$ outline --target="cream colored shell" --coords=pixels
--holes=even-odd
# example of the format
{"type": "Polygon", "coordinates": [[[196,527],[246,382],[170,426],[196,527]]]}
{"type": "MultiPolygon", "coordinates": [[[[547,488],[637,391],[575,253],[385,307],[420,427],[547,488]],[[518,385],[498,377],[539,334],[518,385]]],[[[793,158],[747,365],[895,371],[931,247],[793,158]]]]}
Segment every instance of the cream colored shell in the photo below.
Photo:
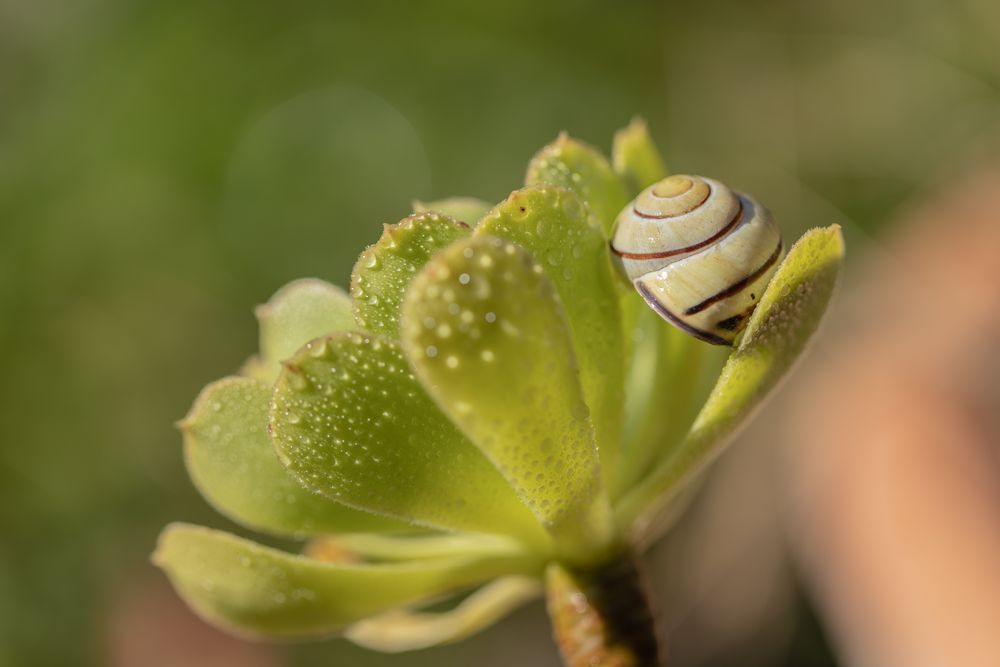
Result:
{"type": "Polygon", "coordinates": [[[780,233],[769,212],[753,200],[712,179],[695,176],[675,175],[650,186],[622,211],[617,218],[611,244],[624,272],[650,306],[665,319],[685,331],[709,343],[730,345],[746,323],[769,280],[776,270],[783,251],[780,233]]]}

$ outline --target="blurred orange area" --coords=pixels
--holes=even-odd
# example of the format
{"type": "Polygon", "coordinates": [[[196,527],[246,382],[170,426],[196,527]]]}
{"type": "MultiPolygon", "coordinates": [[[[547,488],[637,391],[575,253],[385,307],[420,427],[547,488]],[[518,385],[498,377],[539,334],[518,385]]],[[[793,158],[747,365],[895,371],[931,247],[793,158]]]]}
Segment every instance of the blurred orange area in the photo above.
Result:
{"type": "Polygon", "coordinates": [[[796,384],[797,396],[785,407],[788,424],[788,478],[793,487],[787,497],[795,546],[843,655],[851,665],[1000,665],[1000,443],[1000,181],[1000,170],[972,175],[906,218],[865,272],[853,277],[831,331],[796,384]]]}
{"type": "Polygon", "coordinates": [[[180,600],[165,580],[153,574],[144,574],[131,582],[114,604],[108,616],[105,641],[108,667],[268,667],[282,667],[287,664],[274,647],[263,644],[241,641],[205,624],[180,600]]]}

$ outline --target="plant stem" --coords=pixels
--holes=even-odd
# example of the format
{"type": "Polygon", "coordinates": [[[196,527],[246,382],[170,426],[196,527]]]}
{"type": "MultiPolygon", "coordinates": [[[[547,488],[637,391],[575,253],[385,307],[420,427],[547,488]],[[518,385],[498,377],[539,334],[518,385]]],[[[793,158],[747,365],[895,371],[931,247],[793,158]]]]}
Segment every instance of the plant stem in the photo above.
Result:
{"type": "Polygon", "coordinates": [[[623,551],[603,565],[583,571],[570,569],[559,563],[550,564],[546,572],[547,606],[555,635],[565,667],[663,667],[664,663],[649,594],[649,587],[636,556],[630,551],[623,551]]]}

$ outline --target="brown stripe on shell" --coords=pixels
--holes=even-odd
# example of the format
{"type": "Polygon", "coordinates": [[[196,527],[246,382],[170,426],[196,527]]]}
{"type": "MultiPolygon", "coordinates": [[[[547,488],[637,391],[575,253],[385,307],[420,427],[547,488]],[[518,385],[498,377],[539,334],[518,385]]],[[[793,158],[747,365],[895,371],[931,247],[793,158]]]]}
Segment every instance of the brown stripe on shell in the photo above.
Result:
{"type": "Polygon", "coordinates": [[[739,207],[732,220],[728,223],[720,230],[707,239],[686,247],[678,249],[648,253],[637,253],[620,251],[612,245],[611,248],[615,254],[623,258],[637,260],[646,260],[666,258],[695,251],[712,244],[722,238],[738,225],[742,218],[744,209],[742,200],[739,200],[739,207]]]}
{"type": "Polygon", "coordinates": [[[658,215],[641,212],[638,208],[633,205],[632,211],[636,216],[644,219],[657,220],[667,219],[677,217],[688,214],[703,205],[712,193],[712,189],[710,185],[703,199],[685,211],[675,214],[658,215]]]}
{"type": "Polygon", "coordinates": [[[662,317],[683,331],[701,340],[712,344],[728,346],[732,344],[729,340],[694,327],[681,319],[660,303],[644,284],[636,282],[635,287],[646,302],[652,308],[662,317]]]}
{"type": "Polygon", "coordinates": [[[781,254],[783,245],[780,239],[775,250],[763,265],[747,276],[701,302],[687,309],[684,313],[686,315],[694,315],[704,310],[720,301],[736,294],[762,275],[777,261],[781,254]]]}

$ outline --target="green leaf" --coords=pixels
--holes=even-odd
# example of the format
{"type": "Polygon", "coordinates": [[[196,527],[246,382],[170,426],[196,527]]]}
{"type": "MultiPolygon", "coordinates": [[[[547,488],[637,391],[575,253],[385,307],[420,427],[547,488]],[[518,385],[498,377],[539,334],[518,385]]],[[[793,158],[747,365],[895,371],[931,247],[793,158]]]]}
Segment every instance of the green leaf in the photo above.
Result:
{"type": "Polygon", "coordinates": [[[454,643],[470,636],[490,626],[515,609],[540,596],[543,587],[536,577],[509,576],[495,580],[471,594],[451,611],[434,613],[391,610],[382,615],[362,620],[348,628],[344,633],[346,638],[359,645],[378,651],[395,653],[454,643]]]}
{"type": "Polygon", "coordinates": [[[713,460],[797,359],[819,323],[833,290],[842,260],[844,247],[839,225],[810,230],[795,244],[769,284],[751,318],[741,340],[731,354],[712,392],[683,442],[668,455],[616,508],[619,519],[627,525],[638,519],[636,527],[640,533],[648,526],[656,524],[656,515],[679,489],[713,460]]]}
{"type": "Polygon", "coordinates": [[[630,293],[623,303],[624,307],[634,312],[631,329],[632,345],[626,395],[626,435],[613,497],[632,488],[650,469],[653,464],[680,442],[708,395],[730,350],[702,342],[667,323],[654,312],[630,286],[630,293]]]}
{"type": "Polygon", "coordinates": [[[367,561],[396,561],[459,556],[489,556],[516,555],[524,552],[524,546],[509,538],[497,535],[464,533],[421,535],[366,534],[340,534],[318,537],[310,542],[309,553],[325,553],[344,554],[367,561]]]}
{"type": "Polygon", "coordinates": [[[452,197],[429,202],[423,202],[418,200],[413,202],[413,209],[415,213],[436,212],[450,217],[474,227],[478,222],[491,208],[491,204],[481,199],[470,197],[452,197]]]}
{"type": "Polygon", "coordinates": [[[397,606],[419,602],[506,574],[537,575],[541,566],[531,558],[452,558],[372,565],[324,562],[268,548],[233,535],[188,524],[171,524],[162,533],[152,561],[166,572],[177,592],[203,619],[238,634],[280,638],[329,635],[354,622],[397,606]]]}
{"type": "Polygon", "coordinates": [[[298,348],[311,339],[337,331],[352,330],[356,328],[352,312],[351,300],[343,289],[317,279],[300,279],[290,283],[275,293],[267,303],[257,307],[255,313],[259,322],[260,332],[260,356],[251,360],[243,369],[244,374],[260,379],[273,380],[277,375],[281,361],[291,356],[298,348]]]}
{"type": "Polygon", "coordinates": [[[542,264],[555,287],[566,313],[585,399],[589,407],[605,481],[612,479],[623,435],[624,370],[625,345],[617,287],[606,240],[576,194],[563,188],[550,186],[533,186],[515,192],[486,216],[476,230],[476,235],[491,235],[512,241],[530,252],[542,264]]]}
{"type": "Polygon", "coordinates": [[[480,236],[457,242],[431,259],[412,284],[403,305],[403,344],[415,371],[442,409],[495,464],[525,502],[568,552],[588,556],[611,540],[611,530],[590,419],[579,382],[576,362],[560,299],[542,268],[521,247],[494,237],[480,236]]]}
{"type": "Polygon", "coordinates": [[[649,133],[645,120],[635,117],[628,126],[616,132],[613,142],[612,159],[614,169],[628,186],[629,193],[636,195],[645,188],[665,178],[668,174],[663,160],[649,133]]]}
{"type": "Polygon", "coordinates": [[[407,525],[382,517],[352,509],[304,489],[279,462],[266,430],[271,389],[267,383],[253,379],[232,377],[210,384],[200,394],[187,417],[179,423],[183,433],[185,460],[189,474],[202,495],[221,513],[248,527],[273,533],[294,536],[345,531],[406,530],[407,525]]]}
{"type": "Polygon", "coordinates": [[[433,253],[470,233],[468,226],[449,217],[435,212],[413,214],[394,225],[386,225],[379,241],[365,250],[360,256],[352,272],[351,293],[354,300],[354,312],[357,323],[364,329],[391,339],[399,338],[399,308],[405,291],[412,277],[426,262],[433,253]]]}
{"type": "Polygon", "coordinates": [[[434,404],[412,374],[398,344],[368,334],[346,333],[310,342],[286,364],[275,386],[271,410],[271,435],[280,460],[303,485],[348,505],[436,528],[506,534],[537,542],[546,539],[539,525],[487,459],[455,427],[434,404]]]}
{"type": "Polygon", "coordinates": [[[588,205],[601,224],[606,236],[608,236],[618,213],[629,201],[623,183],[602,154],[591,146],[570,138],[563,132],[556,140],[539,151],[529,163],[525,185],[546,184],[561,186],[578,194],[588,205]]]}

